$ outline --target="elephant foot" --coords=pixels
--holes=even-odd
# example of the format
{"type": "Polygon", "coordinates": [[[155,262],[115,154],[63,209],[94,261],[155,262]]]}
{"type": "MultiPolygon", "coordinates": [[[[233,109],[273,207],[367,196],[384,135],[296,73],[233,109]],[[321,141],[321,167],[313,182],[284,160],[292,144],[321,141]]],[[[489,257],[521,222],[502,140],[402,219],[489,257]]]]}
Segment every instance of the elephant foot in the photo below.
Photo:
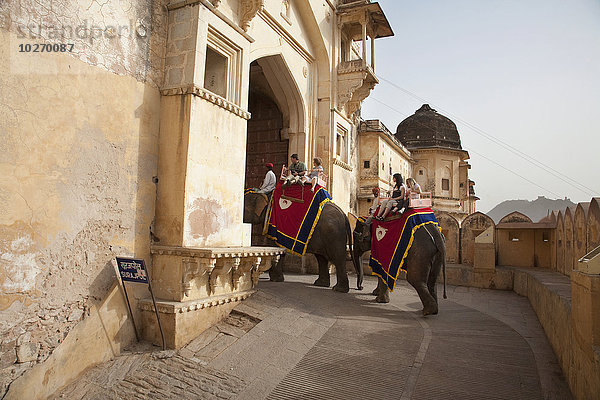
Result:
{"type": "Polygon", "coordinates": [[[283,274],[279,273],[272,273],[272,270],[269,270],[269,277],[271,282],[284,282],[284,278],[283,274]]]}
{"type": "Polygon", "coordinates": [[[325,287],[329,287],[330,285],[330,281],[331,280],[327,279],[318,278],[313,284],[314,286],[325,287]]]}
{"type": "Polygon", "coordinates": [[[377,296],[379,295],[379,291],[377,287],[371,292],[371,295],[377,296]]]}
{"type": "Polygon", "coordinates": [[[389,303],[390,301],[389,294],[387,293],[385,294],[381,294],[377,295],[376,300],[376,302],[381,303],[389,303]]]}
{"type": "Polygon", "coordinates": [[[423,316],[432,315],[437,315],[438,313],[438,308],[436,304],[435,306],[427,307],[423,308],[423,316]]]}
{"type": "Polygon", "coordinates": [[[348,293],[349,291],[349,285],[347,282],[344,286],[344,284],[336,283],[332,289],[335,291],[343,293],[348,293]]]}

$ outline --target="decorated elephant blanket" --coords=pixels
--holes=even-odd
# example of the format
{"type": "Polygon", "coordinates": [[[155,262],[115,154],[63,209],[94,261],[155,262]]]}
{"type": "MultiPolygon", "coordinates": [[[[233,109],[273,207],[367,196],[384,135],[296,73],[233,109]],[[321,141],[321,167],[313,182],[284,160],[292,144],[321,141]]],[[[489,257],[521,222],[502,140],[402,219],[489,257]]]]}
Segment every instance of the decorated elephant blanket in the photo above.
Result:
{"type": "Polygon", "coordinates": [[[426,224],[438,224],[437,220],[433,212],[430,208],[421,208],[419,209],[410,209],[396,218],[391,218],[385,221],[381,221],[373,220],[372,227],[371,253],[370,266],[375,274],[381,277],[391,292],[393,290],[400,271],[401,270],[406,271],[403,265],[406,257],[412,245],[415,231],[420,227],[426,224]]]}
{"type": "Polygon", "coordinates": [[[293,184],[283,190],[280,182],[274,191],[267,211],[266,218],[268,222],[263,233],[268,237],[272,239],[281,247],[296,255],[304,255],[325,203],[331,201],[331,195],[322,187],[317,185],[313,194],[310,185],[302,186],[298,184],[293,184]]]}

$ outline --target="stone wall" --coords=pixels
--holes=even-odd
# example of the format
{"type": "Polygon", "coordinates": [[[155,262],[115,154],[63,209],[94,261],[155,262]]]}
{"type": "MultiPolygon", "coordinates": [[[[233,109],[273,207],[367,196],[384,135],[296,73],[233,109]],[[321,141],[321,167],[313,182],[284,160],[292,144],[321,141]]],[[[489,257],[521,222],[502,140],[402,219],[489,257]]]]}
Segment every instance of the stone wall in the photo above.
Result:
{"type": "Polygon", "coordinates": [[[435,214],[446,241],[446,262],[454,264],[460,263],[459,253],[460,247],[460,230],[458,221],[451,215],[445,212],[440,212],[435,214]]]}
{"type": "MultiPolygon", "coordinates": [[[[119,6],[65,1],[8,1],[0,3],[0,77],[0,129],[3,133],[3,150],[0,158],[0,220],[0,398],[15,379],[49,358],[60,343],[73,342],[71,333],[76,325],[98,326],[104,312],[125,312],[123,298],[115,285],[114,256],[121,255],[148,258],[150,230],[154,213],[155,186],[151,178],[156,175],[159,98],[158,88],[162,78],[162,50],[165,41],[164,12],[159,1],[133,0],[119,6]],[[34,48],[55,43],[58,52],[33,52],[34,48]],[[19,45],[28,46],[32,52],[19,52],[19,45]],[[102,306],[111,297],[111,311],[102,306]]],[[[116,318],[105,326],[113,334],[114,343],[125,345],[135,338],[128,319],[116,318]]],[[[117,349],[100,341],[95,351],[103,353],[94,359],[98,362],[117,349]]],[[[132,288],[133,301],[142,295],[132,288]]],[[[91,333],[83,330],[81,338],[91,333]]],[[[66,362],[58,366],[69,368],[66,362]]]]}

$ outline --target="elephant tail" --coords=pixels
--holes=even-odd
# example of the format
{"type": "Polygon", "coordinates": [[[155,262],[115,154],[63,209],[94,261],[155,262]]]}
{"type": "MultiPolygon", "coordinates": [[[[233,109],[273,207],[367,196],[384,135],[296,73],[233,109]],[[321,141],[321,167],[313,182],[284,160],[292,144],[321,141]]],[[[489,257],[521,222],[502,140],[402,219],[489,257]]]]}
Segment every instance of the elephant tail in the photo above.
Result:
{"type": "Polygon", "coordinates": [[[361,267],[355,256],[353,247],[352,232],[349,222],[348,218],[346,216],[345,220],[347,237],[352,263],[355,269],[357,276],[357,290],[362,290],[363,288],[362,284],[363,280],[363,272],[361,267]]]}
{"type": "Polygon", "coordinates": [[[435,227],[435,231],[431,232],[426,230],[429,234],[434,242],[438,252],[442,265],[443,275],[444,281],[443,294],[443,298],[447,300],[446,283],[446,257],[445,238],[441,231],[440,231],[439,227],[435,227]]]}
{"type": "Polygon", "coordinates": [[[443,298],[447,300],[446,283],[446,268],[445,239],[444,235],[440,232],[440,235],[441,243],[436,243],[438,250],[441,254],[442,265],[444,282],[443,291],[443,298]]]}

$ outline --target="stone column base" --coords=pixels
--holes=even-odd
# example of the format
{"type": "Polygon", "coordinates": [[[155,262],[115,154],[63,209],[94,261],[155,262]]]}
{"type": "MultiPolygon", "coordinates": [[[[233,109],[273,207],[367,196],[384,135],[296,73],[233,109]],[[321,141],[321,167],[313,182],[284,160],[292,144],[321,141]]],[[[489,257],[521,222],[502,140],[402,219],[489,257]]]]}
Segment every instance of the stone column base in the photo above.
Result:
{"type": "MultiPolygon", "coordinates": [[[[220,295],[208,297],[204,299],[181,302],[157,300],[157,305],[167,348],[178,349],[184,346],[204,331],[227,317],[233,308],[237,306],[239,302],[253,294],[255,290],[248,291],[227,295],[220,295]]],[[[156,345],[162,346],[162,340],[152,300],[148,298],[139,302],[142,318],[142,338],[156,345]]]]}

